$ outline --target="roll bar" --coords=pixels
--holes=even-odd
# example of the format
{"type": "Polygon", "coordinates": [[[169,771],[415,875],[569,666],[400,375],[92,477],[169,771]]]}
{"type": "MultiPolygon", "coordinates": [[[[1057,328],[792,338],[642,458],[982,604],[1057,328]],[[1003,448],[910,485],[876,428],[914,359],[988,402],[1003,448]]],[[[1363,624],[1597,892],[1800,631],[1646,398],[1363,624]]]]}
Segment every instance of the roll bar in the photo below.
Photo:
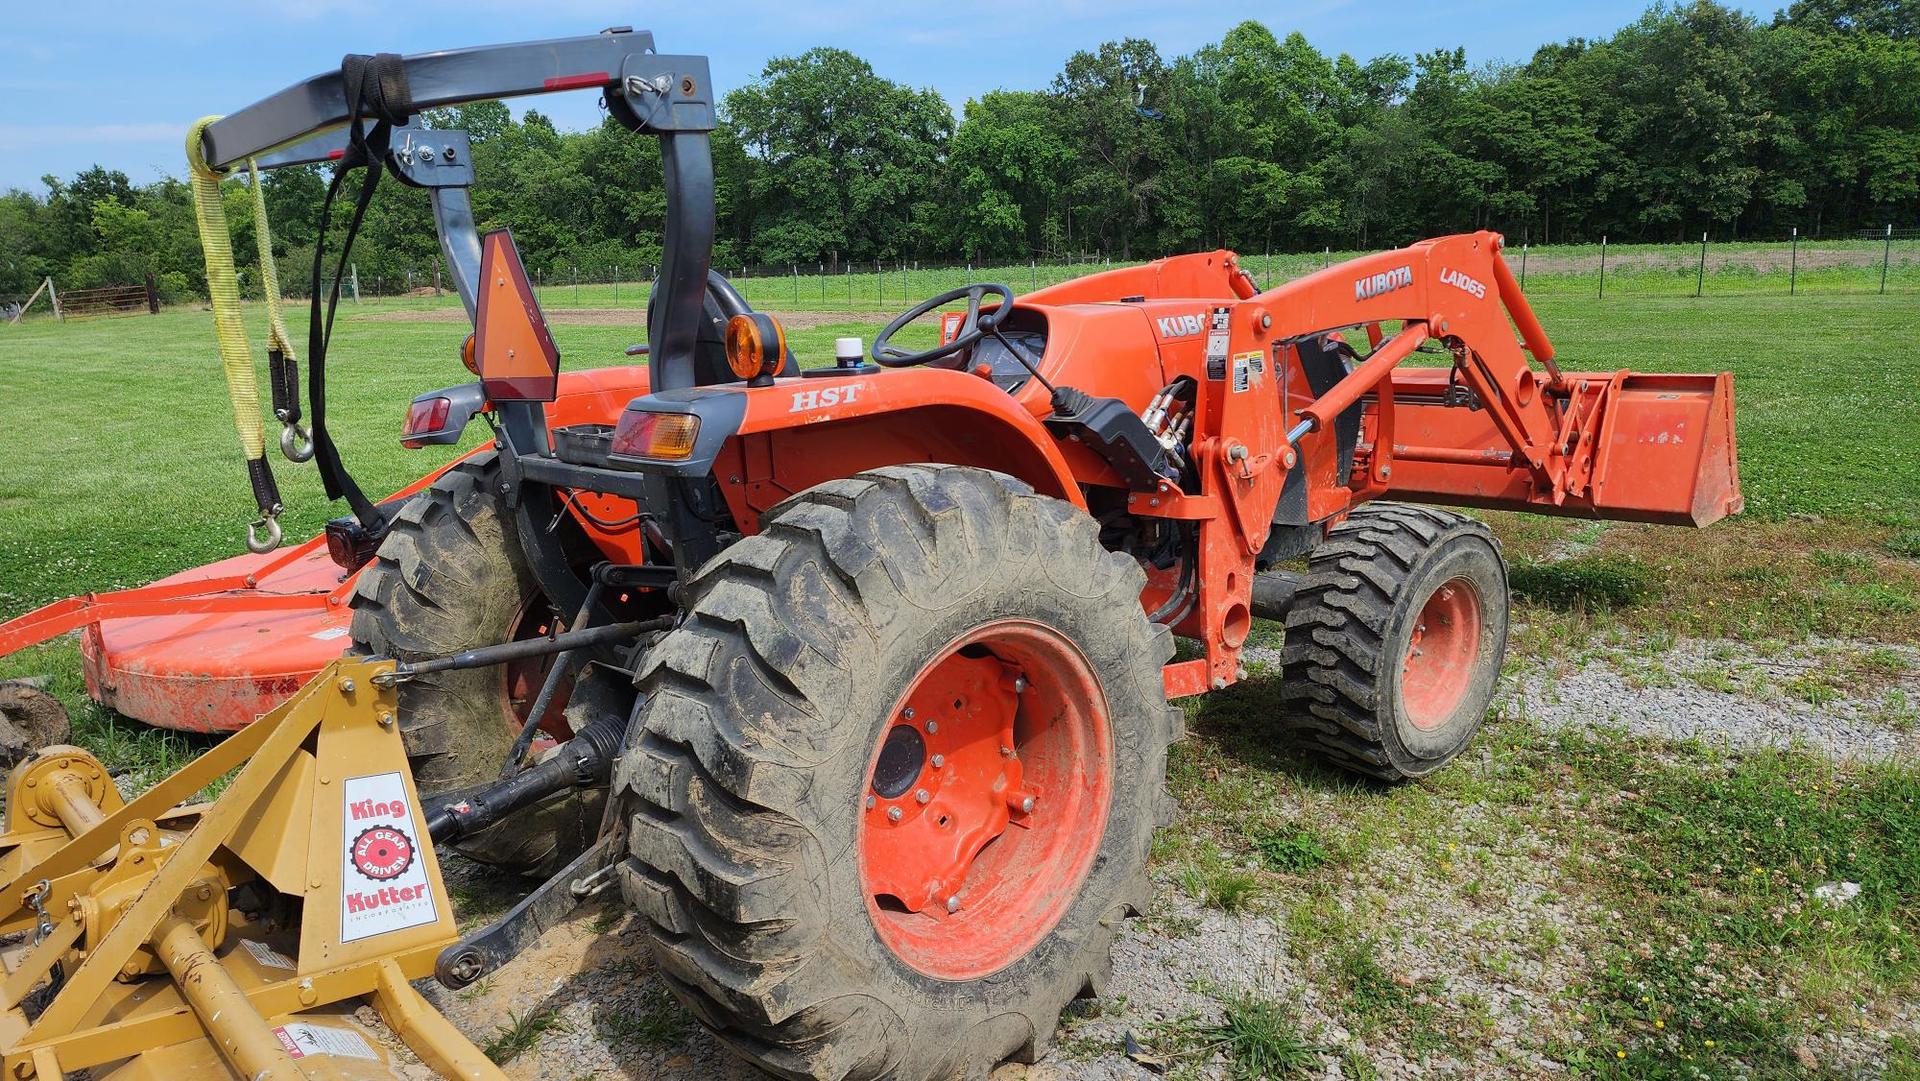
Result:
{"type": "MultiPolygon", "coordinates": [[[[621,27],[594,35],[417,54],[399,58],[414,113],[466,103],[574,90],[599,90],[610,113],[631,131],[661,138],[666,216],[656,304],[649,308],[650,378],[655,391],[696,385],[694,354],[702,313],[715,225],[714,182],[708,134],[715,126],[714,96],[706,57],[657,54],[652,33],[621,27]]],[[[326,161],[348,145],[343,130],[349,119],[345,80],[339,70],[311,77],[208,125],[202,136],[203,157],[215,169],[226,169],[256,156],[269,168],[326,161]]]]}

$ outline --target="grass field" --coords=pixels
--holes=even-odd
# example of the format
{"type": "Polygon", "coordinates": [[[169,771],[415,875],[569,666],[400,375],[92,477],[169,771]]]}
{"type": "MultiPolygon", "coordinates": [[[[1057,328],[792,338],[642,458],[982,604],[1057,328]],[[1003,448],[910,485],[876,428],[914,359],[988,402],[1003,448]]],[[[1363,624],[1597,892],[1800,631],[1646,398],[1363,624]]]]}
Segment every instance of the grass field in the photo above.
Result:
{"type": "MultiPolygon", "coordinates": [[[[1157,865],[1204,917],[1155,916],[1167,936],[1196,935],[1204,919],[1262,920],[1283,931],[1307,999],[1226,995],[1211,1018],[1143,1023],[1142,1035],[1184,1074],[1267,1063],[1247,1076],[1293,1076],[1323,1056],[1352,1076],[1391,1075],[1379,1062],[1444,1060],[1490,1042],[1496,1005],[1444,994],[1432,974],[1404,960],[1435,947],[1395,922],[1438,897],[1467,915],[1452,932],[1477,945],[1458,969],[1497,982],[1509,966],[1563,965],[1572,975],[1526,1053],[1583,1076],[1844,1077],[1857,1071],[1821,1065],[1828,1030],[1855,1033],[1913,1014],[1920,973],[1920,766],[1833,760],[1803,749],[1749,754],[1615,734],[1549,734],[1509,708],[1469,756],[1428,783],[1388,790],[1355,784],[1274,746],[1263,720],[1272,705],[1260,681],[1192,706],[1192,738],[1177,751],[1171,775],[1186,812],[1158,846],[1157,865]],[[1573,923],[1508,924],[1521,879],[1545,891],[1573,923]],[[1837,877],[1863,885],[1859,903],[1830,913],[1807,901],[1811,885],[1837,877]],[[1330,1016],[1320,1029],[1289,1019],[1330,1016]]],[[[1746,516],[1702,532],[1492,515],[1517,586],[1515,664],[1689,638],[1850,644],[1798,694],[1839,693],[1901,671],[1920,636],[1920,355],[1920,305],[1906,295],[1589,295],[1544,287],[1537,305],[1569,368],[1734,371],[1746,516]]],[[[239,550],[251,509],[205,312],[178,308],[157,316],[0,327],[0,619],[79,591],[132,585],[239,550]]],[[[335,337],[331,399],[341,449],[370,491],[389,491],[454,453],[401,450],[395,435],[413,393],[462,380],[457,323],[376,319],[434,301],[371,302],[347,310],[335,337]]],[[[75,646],[63,641],[0,661],[0,677],[45,673],[74,708],[80,738],[144,779],[205,744],[152,732],[81,702],[75,646]]],[[[555,337],[570,368],[615,362],[641,329],[555,321],[555,337]]],[[[311,472],[280,464],[290,534],[308,537],[332,514],[311,472]]],[[[863,313],[793,333],[797,353],[824,360],[836,335],[872,335],[885,316],[863,313]]],[[[1883,1076],[1920,1078],[1920,1048],[1910,1032],[1874,1042],[1883,1076]]],[[[1487,1058],[1509,1076],[1530,1076],[1524,1061],[1487,1058]]]]}

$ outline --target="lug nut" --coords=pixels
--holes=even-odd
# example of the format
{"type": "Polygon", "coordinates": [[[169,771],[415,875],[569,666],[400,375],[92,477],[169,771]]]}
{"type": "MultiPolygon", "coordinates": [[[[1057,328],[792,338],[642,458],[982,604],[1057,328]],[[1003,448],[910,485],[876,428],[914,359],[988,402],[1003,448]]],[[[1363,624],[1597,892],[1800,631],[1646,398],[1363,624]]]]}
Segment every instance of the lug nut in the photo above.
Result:
{"type": "Polygon", "coordinates": [[[915,716],[915,712],[912,707],[908,707],[903,710],[903,717],[908,720],[912,720],[915,716]]]}
{"type": "Polygon", "coordinates": [[[1031,813],[1036,805],[1034,797],[1028,796],[1023,799],[1020,807],[1023,813],[1031,813]]]}
{"type": "Polygon", "coordinates": [[[923,805],[930,801],[930,794],[926,789],[922,788],[915,791],[915,801],[923,805]]]}
{"type": "Polygon", "coordinates": [[[959,900],[956,894],[946,898],[946,905],[947,911],[951,914],[957,912],[959,907],[959,900]]]}
{"type": "Polygon", "coordinates": [[[926,724],[926,731],[930,734],[937,733],[938,729],[937,721],[929,720],[926,724]]]}
{"type": "Polygon", "coordinates": [[[894,806],[887,809],[887,817],[890,822],[899,822],[903,816],[901,808],[894,806]]]}
{"type": "Polygon", "coordinates": [[[865,799],[865,807],[870,810],[876,806],[876,797],[870,793],[865,799]]]}
{"type": "Polygon", "coordinates": [[[941,754],[935,754],[931,756],[930,763],[936,769],[944,767],[945,762],[945,757],[941,754]]]}

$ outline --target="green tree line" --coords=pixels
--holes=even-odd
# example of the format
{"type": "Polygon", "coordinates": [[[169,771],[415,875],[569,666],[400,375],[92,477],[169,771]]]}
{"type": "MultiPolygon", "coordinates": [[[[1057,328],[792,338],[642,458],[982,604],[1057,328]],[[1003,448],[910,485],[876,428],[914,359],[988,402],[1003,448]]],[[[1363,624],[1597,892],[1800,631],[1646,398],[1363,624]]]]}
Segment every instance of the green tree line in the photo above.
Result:
{"type": "MultiPolygon", "coordinates": [[[[1535,243],[1782,236],[1790,226],[1814,236],[1915,221],[1920,201],[1920,0],[1799,0],[1767,21],[1702,0],[1685,6],[1657,6],[1609,37],[1544,45],[1527,62],[1470,68],[1460,48],[1361,61],[1249,20],[1188,56],[1164,57],[1148,40],[1115,40],[1073,55],[1045,89],[991,91],[956,111],[936,92],[888,81],[852,52],[826,47],[770,61],[756,80],[725,95],[714,141],[719,218],[716,264],[816,267],[903,260],[1047,259],[1088,252],[1125,260],[1219,245],[1250,252],[1382,247],[1483,226],[1535,243]]],[[[657,145],[606,122],[586,132],[560,132],[544,114],[488,103],[432,115],[432,124],[467,128],[475,139],[477,217],[483,229],[509,225],[532,268],[624,267],[635,275],[657,260],[664,212],[657,145]]],[[[0,195],[0,294],[27,292],[45,274],[71,286],[135,282],[152,273],[171,297],[204,287],[186,184],[174,179],[134,186],[123,173],[95,166],[68,181],[45,177],[46,191],[0,195]]],[[[370,212],[355,254],[362,278],[429,274],[436,248],[425,195],[389,181],[370,212]]],[[[326,179],[318,170],[284,170],[265,182],[285,285],[306,281],[326,179]]],[[[242,261],[252,252],[244,189],[228,185],[242,261]]]]}

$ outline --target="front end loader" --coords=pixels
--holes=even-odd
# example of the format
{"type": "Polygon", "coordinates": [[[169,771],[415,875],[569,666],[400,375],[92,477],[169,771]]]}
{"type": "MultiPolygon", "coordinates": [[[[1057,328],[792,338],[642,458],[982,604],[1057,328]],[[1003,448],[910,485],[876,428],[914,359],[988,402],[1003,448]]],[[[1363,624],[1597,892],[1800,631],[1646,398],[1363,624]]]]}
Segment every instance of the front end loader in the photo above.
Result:
{"type": "MultiPolygon", "coordinates": [[[[1112,269],[1019,297],[986,281],[933,297],[896,317],[865,350],[810,367],[711,267],[713,88],[703,58],[662,54],[630,31],[407,57],[362,57],[198,129],[195,157],[208,171],[326,160],[430,188],[442,250],[475,328],[462,350],[477,381],[418,399],[407,424],[412,439],[453,441],[477,416],[493,430],[482,450],[410,493],[375,504],[357,493],[324,429],[324,309],[308,341],[312,438],[329,489],[355,512],[329,528],[329,551],[350,575],[349,649],[291,702],[377,687],[378,758],[327,768],[328,706],[316,736],[242,730],[179,778],[129,804],[163,827],[163,811],[206,781],[253,757],[132,909],[99,908],[108,928],[96,963],[57,925],[10,983],[55,989],[4,1045],[8,1066],[45,1072],[126,1050],[103,1033],[47,1041],[117,1009],[107,969],[197,940],[228,971],[249,927],[244,879],[300,899],[297,973],[320,972],[348,875],[285,875],[285,849],[357,859],[338,819],[355,805],[326,800],[392,773],[404,750],[408,816],[390,821],[439,897],[434,843],[537,870],[546,880],[506,917],[455,941],[441,922],[355,939],[350,957],[465,987],[506,962],[582,898],[615,888],[642,917],[663,980],[726,1046],[779,1076],[905,1081],[976,1074],[1046,1053],[1061,1008],[1102,989],[1119,921],[1146,908],[1152,831],[1176,814],[1164,781],[1168,746],[1182,734],[1181,700],[1248,679],[1244,651],[1256,616],[1285,624],[1284,662],[1271,709],[1275,730],[1381,782],[1408,782],[1442,767],[1468,745],[1486,712],[1506,650],[1508,572],[1482,521],[1444,506],[1702,526],[1740,510],[1729,376],[1567,371],[1487,232],[1440,237],[1260,291],[1230,251],[1112,269]],[[562,372],[558,353],[509,233],[478,231],[463,138],[415,125],[429,108],[524,94],[595,91],[622,124],[661,141],[667,222],[645,365],[586,375],[562,372]],[[313,808],[311,837],[236,843],[226,816],[282,820],[284,806],[313,808]]],[[[7,898],[33,910],[124,831],[126,816],[59,818],[7,898]]],[[[268,1029],[303,1001],[239,983],[268,1029]]],[[[394,837],[366,856],[377,871],[394,861],[394,837]]],[[[251,1075],[202,1018],[237,1077],[251,1075]]],[[[42,618],[89,622],[83,603],[42,618]]]]}

